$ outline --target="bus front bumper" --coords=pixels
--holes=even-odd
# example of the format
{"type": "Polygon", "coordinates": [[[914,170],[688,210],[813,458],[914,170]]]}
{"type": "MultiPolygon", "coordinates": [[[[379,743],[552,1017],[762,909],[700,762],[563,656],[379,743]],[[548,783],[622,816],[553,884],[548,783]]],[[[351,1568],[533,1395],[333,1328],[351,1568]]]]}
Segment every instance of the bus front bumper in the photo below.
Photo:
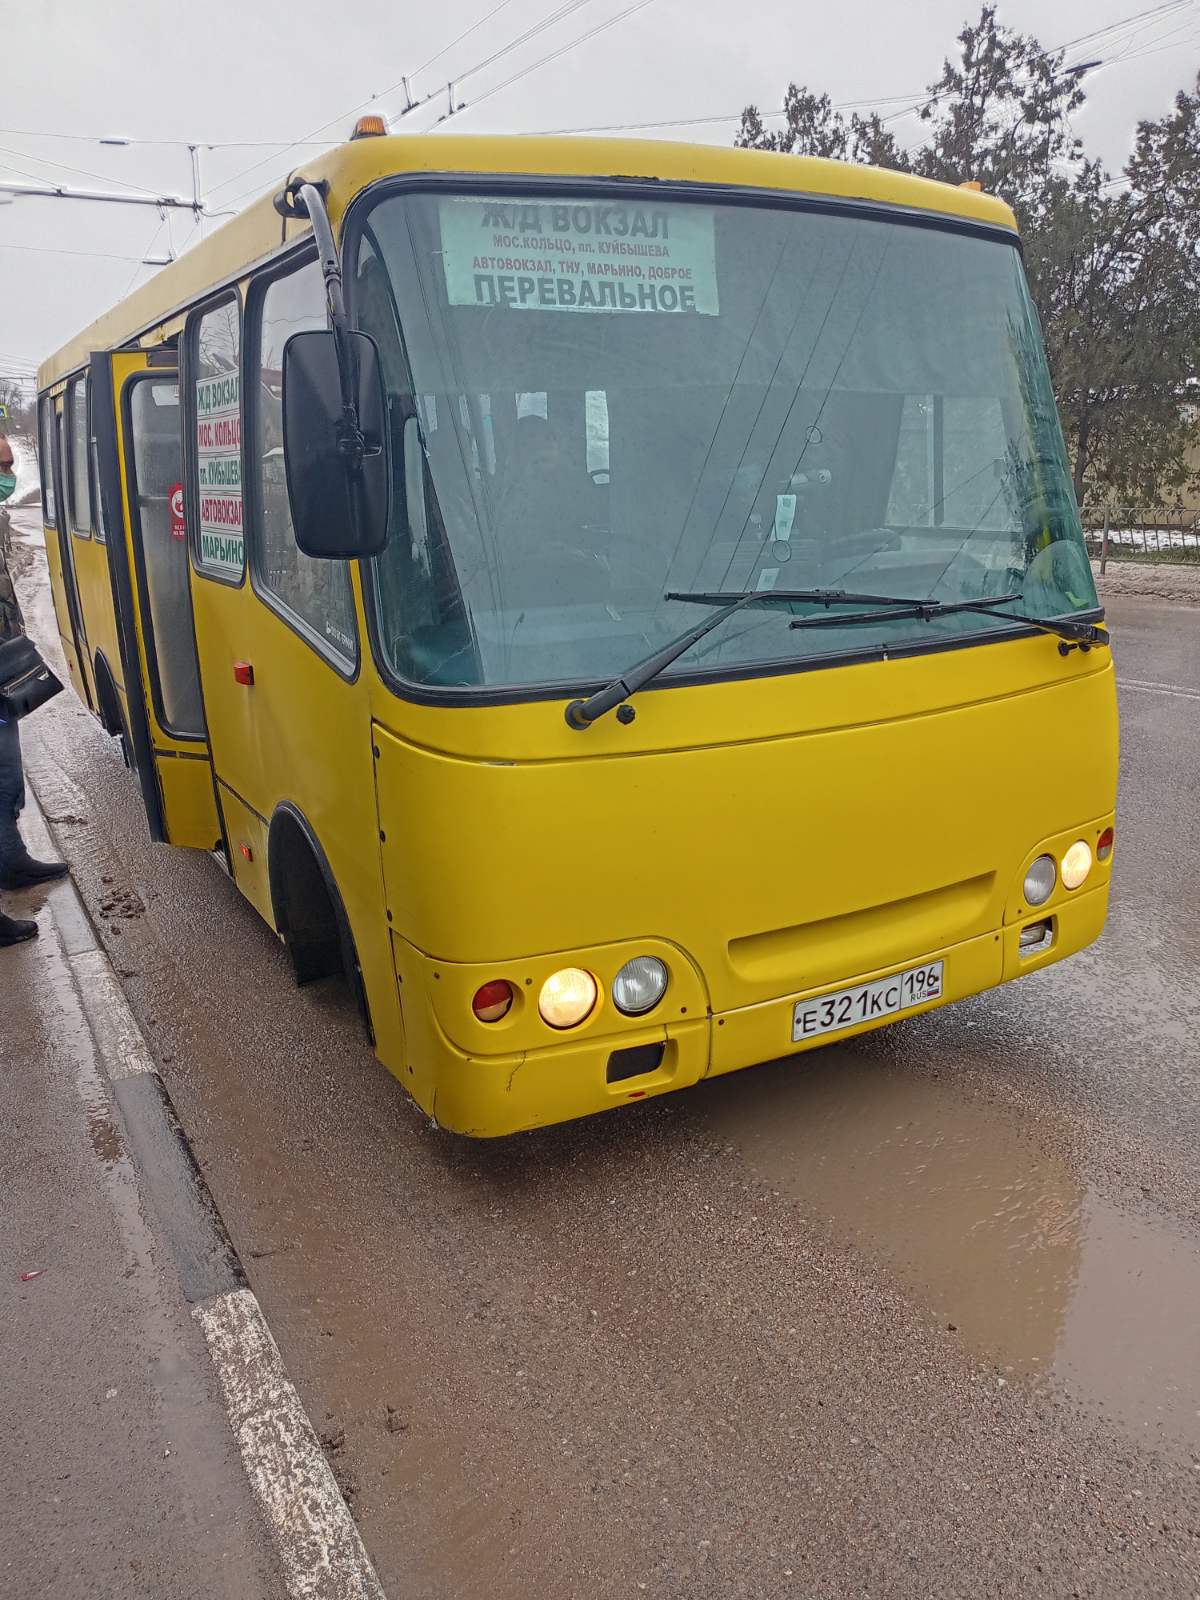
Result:
{"type": "Polygon", "coordinates": [[[920,952],[878,971],[847,975],[839,982],[704,1016],[622,1031],[620,1035],[587,1034],[533,1050],[509,1054],[471,1054],[454,1045],[440,1025],[431,1005],[427,1006],[422,1037],[410,1037],[409,1048],[430,1055],[422,1067],[429,1091],[416,1095],[440,1126],[472,1137],[496,1137],[577,1118],[688,1087],[700,1080],[841,1041],[980,992],[1062,959],[1094,942],[1104,926],[1109,890],[1107,881],[1054,907],[1050,937],[1043,947],[1023,953],[1019,936],[1030,917],[942,949],[920,952]],[[942,990],[936,999],[906,1007],[901,1012],[859,1022],[794,1043],[793,1017],[798,1004],[942,961],[942,990]],[[628,1053],[647,1047],[652,1069],[633,1076],[614,1076],[636,1058],[628,1053]]]}

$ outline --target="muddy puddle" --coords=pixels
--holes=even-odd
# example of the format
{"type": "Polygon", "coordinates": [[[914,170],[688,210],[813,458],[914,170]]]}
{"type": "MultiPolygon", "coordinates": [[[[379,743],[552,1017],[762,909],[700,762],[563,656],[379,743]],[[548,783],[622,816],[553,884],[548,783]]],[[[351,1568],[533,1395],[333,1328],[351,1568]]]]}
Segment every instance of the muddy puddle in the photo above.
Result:
{"type": "Polygon", "coordinates": [[[124,1156],[124,1147],[121,1135],[105,1104],[87,1106],[89,1138],[94,1152],[107,1167],[119,1161],[124,1156]]]}
{"type": "Polygon", "coordinates": [[[1044,1375],[1139,1441],[1200,1457],[1200,1242],[1163,1216],[1132,1214],[1106,1200],[1087,1180],[1088,1158],[1058,1150],[1054,1131],[1006,1106],[970,1099],[952,1078],[915,1075],[847,1047],[832,1047],[805,1061],[773,1065],[710,1085],[704,1115],[716,1136],[736,1146],[759,1177],[799,1203],[817,1228],[883,1265],[909,1298],[1012,1382],[1044,1375]]]}

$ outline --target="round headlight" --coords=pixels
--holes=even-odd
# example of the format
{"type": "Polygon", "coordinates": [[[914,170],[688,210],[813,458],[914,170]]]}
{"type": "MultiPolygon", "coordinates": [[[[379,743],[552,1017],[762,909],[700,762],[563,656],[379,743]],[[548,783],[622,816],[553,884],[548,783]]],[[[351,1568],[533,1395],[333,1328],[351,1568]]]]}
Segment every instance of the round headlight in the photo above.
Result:
{"type": "Polygon", "coordinates": [[[544,1021],[554,1028],[570,1028],[584,1021],[595,1005],[597,997],[597,984],[591,974],[582,969],[572,967],[559,970],[544,981],[539,996],[539,1011],[544,1021]]]}
{"type": "Polygon", "coordinates": [[[1074,890],[1083,884],[1091,870],[1092,862],[1092,852],[1086,841],[1078,840],[1068,848],[1063,857],[1061,870],[1064,886],[1069,890],[1074,890]]]}
{"type": "Polygon", "coordinates": [[[612,985],[612,999],[618,1010],[627,1015],[635,1016],[650,1011],[661,999],[667,986],[668,969],[660,959],[650,956],[638,956],[626,962],[617,974],[612,985]]]}
{"type": "Polygon", "coordinates": [[[1045,903],[1053,892],[1056,881],[1056,868],[1054,858],[1048,855],[1041,855],[1033,862],[1026,873],[1023,886],[1023,892],[1026,903],[1031,906],[1038,906],[1045,903]]]}

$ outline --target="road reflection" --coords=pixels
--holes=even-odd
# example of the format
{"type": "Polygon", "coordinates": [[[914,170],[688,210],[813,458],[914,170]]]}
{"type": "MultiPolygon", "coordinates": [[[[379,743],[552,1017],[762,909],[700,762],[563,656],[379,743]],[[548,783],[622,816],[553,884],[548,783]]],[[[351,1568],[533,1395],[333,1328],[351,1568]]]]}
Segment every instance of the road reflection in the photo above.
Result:
{"type": "Polygon", "coordinates": [[[1045,1122],[1031,1123],[1007,1105],[967,1096],[951,1073],[910,1072],[894,1058],[850,1044],[716,1081],[703,1089],[705,1120],[714,1135],[735,1146],[764,1181],[800,1202],[815,1226],[886,1266],[906,1293],[1002,1376],[1049,1375],[1144,1442],[1200,1453],[1200,1250],[1187,1234],[1162,1216],[1132,1216],[1092,1189],[1082,1157],[1045,1122]]]}

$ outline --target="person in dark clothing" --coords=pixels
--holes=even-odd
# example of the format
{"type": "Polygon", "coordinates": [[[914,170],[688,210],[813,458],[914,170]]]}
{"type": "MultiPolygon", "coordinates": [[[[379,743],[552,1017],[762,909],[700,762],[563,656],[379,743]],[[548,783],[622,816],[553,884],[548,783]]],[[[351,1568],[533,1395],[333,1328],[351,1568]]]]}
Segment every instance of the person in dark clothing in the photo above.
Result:
{"type": "MultiPolygon", "coordinates": [[[[25,797],[18,720],[0,694],[0,889],[19,889],[60,878],[69,870],[65,863],[42,863],[31,857],[19,832],[18,819],[25,797]]],[[[9,533],[7,514],[0,513],[4,520],[0,528],[0,644],[25,633],[23,618],[8,569],[9,533]]],[[[33,920],[12,918],[0,911],[0,946],[12,945],[37,936],[38,926],[33,920]]],[[[9,441],[0,434],[0,500],[7,499],[15,486],[14,459],[9,441]]]]}

